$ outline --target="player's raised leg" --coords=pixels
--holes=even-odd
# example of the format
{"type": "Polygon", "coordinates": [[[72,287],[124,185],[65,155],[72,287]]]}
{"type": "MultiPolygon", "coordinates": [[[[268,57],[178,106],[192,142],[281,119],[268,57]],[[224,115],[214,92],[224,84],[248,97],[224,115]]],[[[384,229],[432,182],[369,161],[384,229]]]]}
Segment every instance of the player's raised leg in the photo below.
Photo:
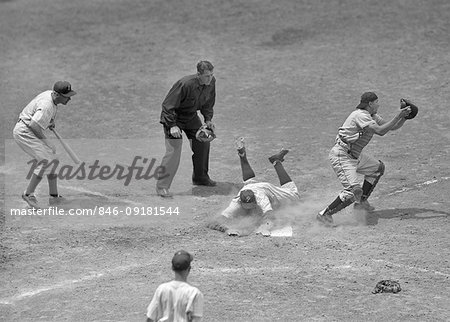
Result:
{"type": "Polygon", "coordinates": [[[293,181],[287,173],[282,164],[284,160],[284,156],[290,151],[286,149],[283,149],[278,153],[269,157],[269,161],[274,167],[278,176],[280,183],[281,187],[282,186],[287,183],[293,181]]]}
{"type": "Polygon", "coordinates": [[[240,159],[240,163],[242,172],[242,177],[244,182],[250,179],[255,177],[255,174],[253,170],[248,161],[246,151],[245,145],[245,141],[243,137],[240,137],[235,140],[235,145],[240,159]]]}

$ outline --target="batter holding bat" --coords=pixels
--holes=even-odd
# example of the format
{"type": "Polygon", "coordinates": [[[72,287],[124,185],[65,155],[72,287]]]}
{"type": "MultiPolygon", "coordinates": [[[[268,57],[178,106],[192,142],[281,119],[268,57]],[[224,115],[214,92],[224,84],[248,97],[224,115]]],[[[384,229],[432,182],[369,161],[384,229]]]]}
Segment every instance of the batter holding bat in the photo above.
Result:
{"type": "Polygon", "coordinates": [[[379,104],[377,95],[372,92],[366,92],[361,97],[360,103],[352,113],[348,116],[343,125],[339,128],[334,147],[330,150],[329,157],[333,169],[341,182],[344,188],[333,202],[317,214],[317,219],[324,224],[333,224],[332,215],[336,213],[355,202],[355,208],[370,211],[375,209],[369,204],[368,199],[381,177],[384,173],[385,167],[383,162],[361,152],[363,148],[368,144],[374,135],[383,136],[390,131],[399,129],[403,126],[406,120],[415,117],[417,113],[417,107],[407,100],[401,99],[400,110],[394,118],[389,121],[385,121],[378,113],[379,104]],[[364,181],[362,186],[357,176],[359,174],[364,175],[364,181]]]}
{"type": "MultiPolygon", "coordinates": [[[[55,126],[55,120],[59,104],[66,105],[76,93],[71,88],[71,84],[66,81],[57,81],[54,85],[52,90],[45,91],[36,96],[21,112],[13,131],[13,136],[16,142],[26,153],[39,162],[45,160],[49,163],[56,159],[56,148],[48,139],[44,133],[46,129],[53,129],[55,126]]],[[[22,198],[30,207],[39,208],[39,204],[35,195],[35,190],[45,174],[47,176],[49,188],[49,204],[54,205],[62,202],[64,198],[58,194],[57,181],[57,174],[51,172],[53,167],[45,167],[41,162],[35,169],[26,190],[22,193],[22,198]]]]}

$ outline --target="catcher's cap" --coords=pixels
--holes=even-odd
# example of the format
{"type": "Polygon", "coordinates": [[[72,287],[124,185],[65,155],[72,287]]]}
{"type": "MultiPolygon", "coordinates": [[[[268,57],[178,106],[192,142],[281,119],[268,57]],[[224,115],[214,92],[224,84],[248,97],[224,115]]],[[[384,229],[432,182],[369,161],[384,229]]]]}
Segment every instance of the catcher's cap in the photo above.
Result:
{"type": "Polygon", "coordinates": [[[175,271],[182,271],[188,269],[190,266],[191,261],[193,260],[193,256],[189,253],[183,250],[178,250],[174,255],[172,259],[172,269],[175,271]]]}
{"type": "Polygon", "coordinates": [[[65,97],[70,97],[76,94],[76,92],[71,89],[71,85],[69,82],[65,81],[58,81],[54,84],[53,88],[53,92],[54,91],[65,97]]]}
{"type": "Polygon", "coordinates": [[[369,102],[372,102],[378,99],[377,95],[373,92],[366,92],[362,94],[360,102],[360,104],[355,108],[359,109],[363,109],[368,106],[369,102]]]}
{"type": "Polygon", "coordinates": [[[253,191],[248,189],[241,191],[239,196],[241,201],[241,203],[247,203],[245,204],[257,202],[253,191]]]}

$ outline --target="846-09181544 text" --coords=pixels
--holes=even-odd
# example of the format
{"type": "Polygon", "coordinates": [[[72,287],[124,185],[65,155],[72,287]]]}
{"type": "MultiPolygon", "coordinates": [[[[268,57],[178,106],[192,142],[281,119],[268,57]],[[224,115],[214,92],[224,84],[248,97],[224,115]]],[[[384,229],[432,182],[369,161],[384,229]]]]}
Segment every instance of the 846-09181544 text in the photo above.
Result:
{"type": "Polygon", "coordinates": [[[96,206],[93,208],[61,208],[56,206],[52,206],[47,208],[14,208],[10,209],[10,215],[13,216],[106,216],[118,216],[122,215],[129,216],[178,216],[180,212],[178,206],[174,207],[153,206],[135,206],[133,207],[129,206],[125,207],[111,206],[96,206]]]}

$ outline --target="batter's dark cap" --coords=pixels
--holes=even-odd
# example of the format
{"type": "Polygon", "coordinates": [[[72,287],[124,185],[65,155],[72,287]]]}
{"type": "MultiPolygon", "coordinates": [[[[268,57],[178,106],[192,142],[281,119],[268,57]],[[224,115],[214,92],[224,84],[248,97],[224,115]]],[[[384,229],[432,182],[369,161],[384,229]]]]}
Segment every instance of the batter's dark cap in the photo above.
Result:
{"type": "Polygon", "coordinates": [[[178,250],[174,255],[172,259],[172,269],[175,271],[182,271],[188,269],[190,266],[191,261],[193,260],[193,256],[189,253],[183,250],[178,250]]]}
{"type": "Polygon", "coordinates": [[[53,92],[54,91],[65,97],[70,97],[76,94],[76,92],[71,89],[71,85],[69,82],[65,81],[58,81],[54,84],[53,88],[53,92]]]}
{"type": "Polygon", "coordinates": [[[253,191],[248,189],[241,191],[239,196],[242,203],[252,203],[256,201],[256,199],[253,191]]]}
{"type": "Polygon", "coordinates": [[[360,104],[355,108],[359,109],[363,109],[367,107],[370,101],[371,102],[372,102],[378,99],[377,95],[373,92],[366,92],[362,94],[360,104]]]}

